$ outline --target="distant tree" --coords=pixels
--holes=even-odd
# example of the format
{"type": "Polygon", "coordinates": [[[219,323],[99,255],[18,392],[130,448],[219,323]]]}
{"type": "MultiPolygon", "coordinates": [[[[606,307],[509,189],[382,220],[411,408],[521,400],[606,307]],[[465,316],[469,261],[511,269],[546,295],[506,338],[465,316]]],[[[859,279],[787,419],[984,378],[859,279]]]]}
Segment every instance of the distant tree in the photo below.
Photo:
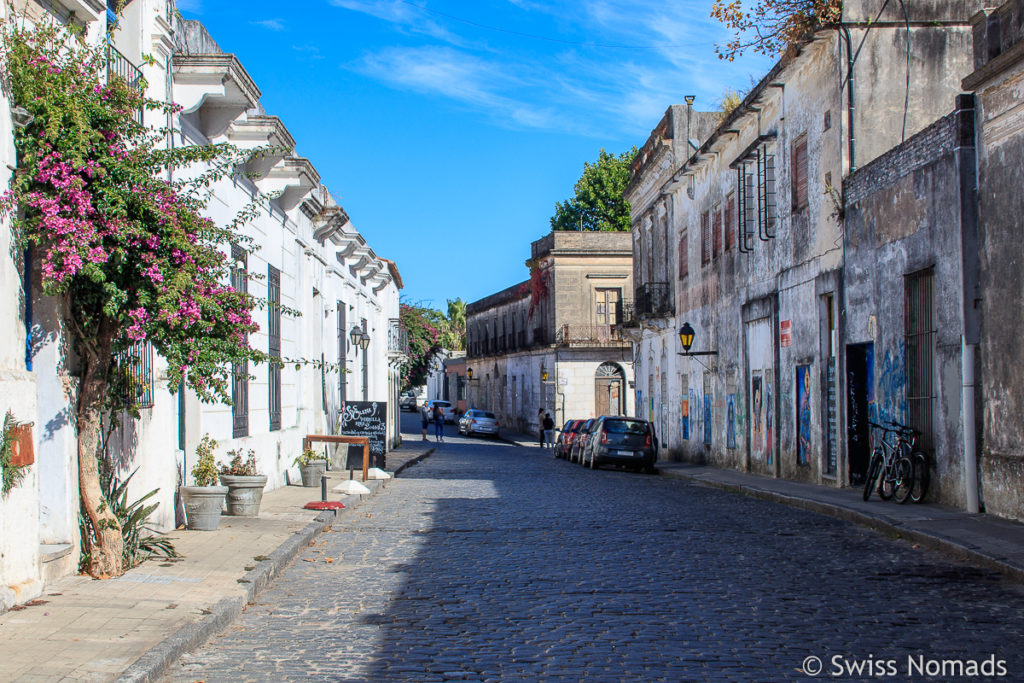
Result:
{"type": "Polygon", "coordinates": [[[585,163],[582,176],[574,186],[575,194],[573,198],[556,203],[556,213],[550,220],[552,229],[560,231],[629,231],[631,226],[630,219],[630,206],[623,195],[630,178],[630,165],[637,153],[636,147],[617,156],[601,150],[596,163],[585,163]]]}
{"type": "Polygon", "coordinates": [[[721,59],[731,61],[749,49],[770,56],[779,55],[814,30],[837,25],[841,18],[842,0],[746,0],[713,0],[711,16],[724,24],[733,31],[733,36],[724,46],[716,45],[716,52],[721,59]]]}
{"type": "Polygon", "coordinates": [[[464,350],[466,346],[466,303],[460,298],[447,300],[447,316],[445,328],[442,338],[443,347],[452,350],[464,350]]]}

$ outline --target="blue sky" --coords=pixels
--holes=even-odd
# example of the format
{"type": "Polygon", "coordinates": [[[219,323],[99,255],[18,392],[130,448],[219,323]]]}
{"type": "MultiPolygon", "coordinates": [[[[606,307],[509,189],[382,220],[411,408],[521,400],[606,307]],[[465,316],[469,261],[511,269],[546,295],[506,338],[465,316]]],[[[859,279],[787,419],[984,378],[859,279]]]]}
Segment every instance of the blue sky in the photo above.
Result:
{"type": "Polygon", "coordinates": [[[236,54],[262,91],[263,108],[282,119],[297,141],[297,154],[310,158],[328,187],[379,256],[395,260],[404,279],[406,299],[445,310],[447,298],[474,301],[525,279],[530,242],[547,233],[555,202],[570,198],[585,161],[595,160],[601,147],[616,154],[643,143],[668,106],[694,93],[697,109],[713,109],[726,88],[747,89],[771,64],[764,57],[748,57],[730,64],[716,58],[714,44],[727,39],[725,28],[708,18],[711,0],[588,0],[542,2],[538,0],[304,0],[287,3],[252,0],[241,4],[219,0],[177,0],[184,17],[201,20],[224,51],[236,54]]]}

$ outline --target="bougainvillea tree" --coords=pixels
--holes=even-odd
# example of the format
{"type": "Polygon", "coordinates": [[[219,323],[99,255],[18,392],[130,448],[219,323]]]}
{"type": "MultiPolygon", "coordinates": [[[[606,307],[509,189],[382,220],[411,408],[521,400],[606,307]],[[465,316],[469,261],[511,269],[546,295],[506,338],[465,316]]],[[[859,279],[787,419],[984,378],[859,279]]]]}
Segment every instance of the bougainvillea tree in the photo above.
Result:
{"type": "Polygon", "coordinates": [[[122,538],[117,520],[102,494],[98,464],[103,416],[125,408],[117,358],[134,344],[148,340],[168,364],[172,391],[183,381],[204,401],[228,400],[232,363],[268,361],[267,355],[250,347],[247,336],[257,329],[249,313],[259,302],[227,285],[232,264],[225,255],[227,243],[248,244],[235,230],[258,208],[248,207],[228,226],[217,226],[203,216],[204,201],[212,184],[234,171],[243,160],[238,150],[225,144],[164,149],[165,131],[148,129],[134,122],[137,110],[147,110],[151,119],[162,120],[177,107],[150,99],[118,78],[106,76],[107,55],[103,47],[89,47],[61,26],[47,25],[26,28],[13,20],[3,29],[3,77],[14,106],[23,108],[32,121],[15,133],[18,165],[4,202],[17,238],[30,249],[39,265],[44,294],[60,298],[80,374],[77,403],[79,485],[82,509],[90,524],[89,573],[98,577],[122,574],[122,538]],[[200,166],[190,181],[175,180],[168,170],[200,166]]]}

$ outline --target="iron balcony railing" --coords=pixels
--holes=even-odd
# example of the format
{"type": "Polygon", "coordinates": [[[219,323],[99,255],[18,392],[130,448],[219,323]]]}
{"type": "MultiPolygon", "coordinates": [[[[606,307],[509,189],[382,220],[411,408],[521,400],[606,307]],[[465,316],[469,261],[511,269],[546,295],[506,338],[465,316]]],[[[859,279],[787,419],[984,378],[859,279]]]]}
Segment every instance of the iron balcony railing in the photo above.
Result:
{"type": "MultiPolygon", "coordinates": [[[[124,81],[129,88],[143,94],[143,74],[140,68],[135,65],[124,55],[111,45],[107,44],[107,79],[108,83],[114,78],[118,78],[124,81]]],[[[143,125],[143,111],[141,107],[135,111],[134,116],[136,123],[143,125]]]]}
{"type": "Polygon", "coordinates": [[[391,358],[407,357],[409,353],[409,348],[408,331],[401,323],[399,319],[390,319],[388,327],[388,353],[391,358]]]}
{"type": "Polygon", "coordinates": [[[667,317],[673,314],[670,287],[668,283],[658,282],[643,283],[637,288],[635,302],[634,302],[636,314],[640,319],[649,318],[667,317]]]}
{"type": "Polygon", "coordinates": [[[563,346],[611,346],[616,347],[629,345],[629,341],[621,335],[616,326],[607,324],[601,325],[579,324],[564,324],[556,331],[556,344],[563,346]]]}

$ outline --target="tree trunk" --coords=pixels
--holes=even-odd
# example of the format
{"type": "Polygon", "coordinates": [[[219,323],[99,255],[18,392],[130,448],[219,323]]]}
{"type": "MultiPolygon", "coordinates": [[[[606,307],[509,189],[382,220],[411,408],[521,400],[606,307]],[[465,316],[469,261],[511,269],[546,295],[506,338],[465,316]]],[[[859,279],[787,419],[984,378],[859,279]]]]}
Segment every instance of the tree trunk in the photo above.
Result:
{"type": "Polygon", "coordinates": [[[120,525],[108,503],[104,500],[99,475],[98,459],[101,440],[103,407],[107,385],[107,373],[111,363],[111,350],[112,342],[107,325],[102,325],[95,347],[85,356],[83,379],[78,400],[77,420],[80,500],[94,533],[90,550],[90,565],[87,572],[95,578],[109,578],[123,574],[123,542],[120,525]]]}

